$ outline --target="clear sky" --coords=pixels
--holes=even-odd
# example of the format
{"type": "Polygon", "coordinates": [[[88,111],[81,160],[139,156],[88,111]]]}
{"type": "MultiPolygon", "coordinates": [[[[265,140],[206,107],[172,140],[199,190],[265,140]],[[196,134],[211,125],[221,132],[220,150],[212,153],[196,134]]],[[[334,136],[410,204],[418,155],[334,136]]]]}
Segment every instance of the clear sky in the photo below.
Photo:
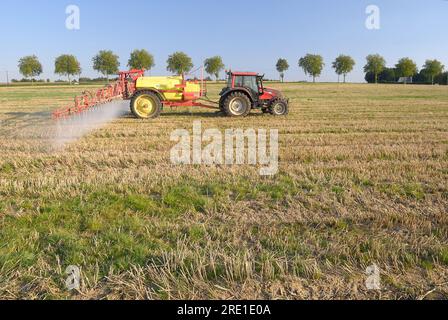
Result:
{"type": "Polygon", "coordinates": [[[63,53],[70,53],[77,56],[82,65],[84,76],[95,77],[99,75],[92,69],[92,57],[101,49],[110,49],[120,56],[121,69],[125,69],[130,52],[137,48],[145,48],[155,56],[156,65],[151,74],[166,75],[166,57],[174,51],[184,51],[192,57],[198,67],[206,57],[221,54],[226,65],[235,70],[248,70],[265,73],[268,78],[279,78],[274,67],[279,56],[288,59],[291,67],[286,76],[286,80],[303,80],[308,79],[298,67],[298,59],[307,53],[319,53],[325,58],[326,66],[320,81],[336,81],[337,77],[331,67],[331,63],[339,53],[350,54],[357,62],[354,72],[348,77],[348,81],[363,82],[362,68],[365,63],[365,56],[371,53],[380,53],[386,58],[388,65],[393,66],[400,57],[409,56],[421,67],[427,58],[436,58],[448,66],[448,1],[442,0],[233,0],[75,0],[1,0],[0,5],[0,33],[1,39],[0,62],[0,83],[5,81],[5,70],[9,70],[10,78],[19,78],[17,62],[20,57],[32,54],[39,56],[44,68],[44,73],[41,78],[59,78],[53,74],[55,57],[63,53]],[[80,7],[80,30],[69,30],[65,28],[66,8],[70,3],[80,7]],[[372,4],[380,7],[380,30],[370,30],[365,27],[366,7],[372,4]]]}

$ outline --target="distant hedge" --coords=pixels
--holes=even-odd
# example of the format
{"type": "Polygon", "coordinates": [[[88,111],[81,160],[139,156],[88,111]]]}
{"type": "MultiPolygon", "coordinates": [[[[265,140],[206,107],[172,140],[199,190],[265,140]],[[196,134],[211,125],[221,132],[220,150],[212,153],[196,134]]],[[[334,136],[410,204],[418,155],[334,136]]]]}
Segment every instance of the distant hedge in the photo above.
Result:
{"type": "MultiPolygon", "coordinates": [[[[399,77],[396,76],[396,70],[393,68],[387,68],[379,74],[378,79],[378,83],[397,83],[399,77]]],[[[413,76],[413,84],[431,84],[431,77],[427,74],[423,68],[419,73],[413,76]]],[[[436,76],[434,80],[434,84],[444,85],[448,85],[448,72],[444,72],[436,76]]],[[[368,72],[365,76],[366,82],[371,83],[375,83],[374,73],[368,72]]]]}

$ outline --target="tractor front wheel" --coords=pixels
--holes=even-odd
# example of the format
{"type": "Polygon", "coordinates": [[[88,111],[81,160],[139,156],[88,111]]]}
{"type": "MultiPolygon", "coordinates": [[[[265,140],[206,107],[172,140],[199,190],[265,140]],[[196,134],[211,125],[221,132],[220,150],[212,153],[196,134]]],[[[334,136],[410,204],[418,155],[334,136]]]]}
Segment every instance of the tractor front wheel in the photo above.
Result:
{"type": "Polygon", "coordinates": [[[232,117],[245,117],[250,113],[252,105],[250,100],[247,95],[241,92],[235,92],[230,94],[225,100],[223,104],[223,110],[227,116],[232,117]]]}
{"type": "Polygon", "coordinates": [[[162,104],[160,98],[154,92],[150,91],[143,91],[136,93],[133,97],[131,101],[131,110],[134,116],[140,119],[153,119],[159,117],[162,110],[162,104]]]}
{"type": "Polygon", "coordinates": [[[289,112],[289,107],[287,102],[283,100],[279,99],[276,99],[278,100],[273,101],[269,108],[269,111],[272,115],[277,116],[283,116],[288,114],[289,112]]]}

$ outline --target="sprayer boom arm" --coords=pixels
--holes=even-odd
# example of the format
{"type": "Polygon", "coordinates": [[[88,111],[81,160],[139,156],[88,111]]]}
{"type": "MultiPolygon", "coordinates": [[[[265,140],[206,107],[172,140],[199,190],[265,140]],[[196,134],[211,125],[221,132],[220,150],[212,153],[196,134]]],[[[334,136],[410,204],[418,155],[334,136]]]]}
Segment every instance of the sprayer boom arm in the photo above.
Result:
{"type": "Polygon", "coordinates": [[[61,108],[53,112],[52,115],[53,119],[59,119],[68,117],[72,115],[81,113],[102,104],[116,100],[127,99],[132,96],[136,89],[135,83],[138,78],[144,76],[144,70],[132,70],[119,73],[119,78],[116,82],[98,90],[97,92],[86,91],[80,96],[75,97],[74,101],[74,105],[61,108]]]}

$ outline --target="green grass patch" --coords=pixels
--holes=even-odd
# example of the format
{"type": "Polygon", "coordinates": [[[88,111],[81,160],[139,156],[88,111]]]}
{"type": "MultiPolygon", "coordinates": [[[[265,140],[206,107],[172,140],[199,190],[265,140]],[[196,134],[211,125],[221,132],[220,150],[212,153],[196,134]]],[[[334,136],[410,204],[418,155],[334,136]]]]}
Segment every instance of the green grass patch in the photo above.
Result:
{"type": "MultiPolygon", "coordinates": [[[[5,245],[0,247],[1,263],[18,264],[23,267],[28,267],[39,262],[37,258],[44,258],[50,264],[55,262],[57,257],[65,265],[93,266],[97,264],[101,266],[102,275],[106,274],[112,268],[116,270],[125,270],[132,264],[143,264],[153,255],[170,248],[170,242],[165,240],[163,230],[170,229],[169,225],[155,225],[152,220],[154,216],[167,220],[177,219],[172,214],[173,210],[182,210],[190,207],[191,202],[185,207],[180,207],[174,200],[172,208],[166,199],[172,199],[174,193],[168,193],[163,202],[146,196],[132,194],[128,195],[117,194],[106,191],[100,192],[96,191],[78,198],[57,200],[45,199],[45,205],[40,206],[38,214],[31,214],[20,217],[6,216],[2,218],[0,240],[5,245]]],[[[34,208],[29,202],[19,205],[22,210],[29,211],[34,208]]],[[[193,204],[199,206],[197,200],[193,200],[193,204]]]]}
{"type": "Polygon", "coordinates": [[[284,175],[280,175],[274,180],[276,181],[271,181],[260,184],[256,186],[257,191],[263,193],[271,199],[275,201],[279,201],[292,196],[297,193],[299,189],[296,182],[290,176],[284,175]]]}
{"type": "Polygon", "coordinates": [[[391,196],[405,197],[417,200],[423,200],[425,197],[425,191],[422,185],[417,183],[398,184],[394,183],[379,184],[379,190],[382,192],[387,194],[391,196]]]}
{"type": "Polygon", "coordinates": [[[446,266],[448,266],[448,248],[444,248],[440,250],[439,254],[439,258],[440,262],[446,266]]]}
{"type": "Polygon", "coordinates": [[[5,163],[0,166],[0,173],[4,173],[7,174],[11,173],[15,171],[15,166],[11,163],[5,163]]]}
{"type": "Polygon", "coordinates": [[[194,186],[186,184],[181,184],[171,188],[163,195],[162,200],[165,205],[177,212],[197,211],[202,212],[206,210],[209,203],[209,200],[207,196],[200,193],[200,189],[194,186]]]}

